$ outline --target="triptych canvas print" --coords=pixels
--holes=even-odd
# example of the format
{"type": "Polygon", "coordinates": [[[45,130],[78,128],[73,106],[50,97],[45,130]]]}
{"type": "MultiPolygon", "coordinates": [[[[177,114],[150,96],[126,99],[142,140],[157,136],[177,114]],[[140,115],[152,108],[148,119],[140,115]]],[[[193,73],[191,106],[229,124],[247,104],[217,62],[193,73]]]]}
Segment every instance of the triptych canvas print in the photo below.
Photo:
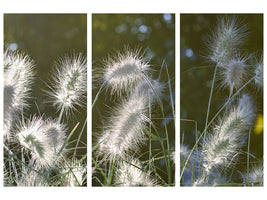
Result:
{"type": "Polygon", "coordinates": [[[6,14],[4,15],[3,50],[3,166],[3,186],[58,187],[176,187],[263,186],[263,18],[263,14],[179,14],[175,13],[133,14],[90,14],[91,27],[87,27],[89,14],[6,14]],[[86,45],[89,39],[91,46],[86,45]]]}

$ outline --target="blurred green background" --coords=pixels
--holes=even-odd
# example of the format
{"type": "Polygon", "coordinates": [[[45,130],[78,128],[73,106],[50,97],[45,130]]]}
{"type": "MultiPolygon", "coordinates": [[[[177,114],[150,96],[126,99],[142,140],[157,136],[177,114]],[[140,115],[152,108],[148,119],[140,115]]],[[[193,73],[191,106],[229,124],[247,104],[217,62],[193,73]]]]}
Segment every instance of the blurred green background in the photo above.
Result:
{"type": "MultiPolygon", "coordinates": [[[[43,91],[44,89],[48,89],[46,84],[51,77],[51,71],[56,67],[55,62],[66,54],[81,52],[86,56],[87,52],[87,14],[4,14],[4,49],[17,50],[23,51],[27,54],[34,60],[35,64],[36,79],[33,85],[33,89],[30,104],[30,109],[26,112],[28,116],[35,114],[39,115],[38,109],[40,110],[41,116],[44,112],[46,117],[50,117],[54,118],[60,114],[55,112],[55,108],[50,104],[46,103],[48,98],[43,91]]],[[[68,123],[68,129],[70,132],[79,120],[80,124],[72,139],[76,139],[86,118],[86,107],[74,113],[76,116],[71,116],[71,120],[64,120],[65,123],[68,123]]],[[[86,148],[78,149],[78,154],[83,155],[86,153],[86,148]]],[[[86,128],[82,136],[83,143],[86,143],[86,128]]]]}
{"type": "MultiPolygon", "coordinates": [[[[202,132],[204,130],[209,97],[212,80],[215,67],[214,64],[209,63],[205,57],[209,49],[207,42],[208,40],[209,34],[216,30],[218,17],[219,18],[226,16],[222,14],[181,14],[180,21],[180,75],[180,115],[181,119],[180,139],[191,148],[195,142],[195,127],[193,122],[184,121],[184,119],[194,120],[197,124],[198,131],[202,132]]],[[[263,51],[263,14],[239,14],[237,16],[241,24],[247,24],[248,30],[246,41],[242,49],[249,54],[254,53],[259,59],[263,51]]],[[[220,89],[219,86],[220,81],[216,78],[215,89],[213,95],[209,119],[211,119],[225,102],[229,93],[228,89],[220,89]]],[[[251,138],[251,151],[257,158],[262,159],[263,151],[263,133],[258,134],[252,133],[251,138]]],[[[257,107],[257,114],[263,114],[263,95],[261,91],[255,93],[255,88],[253,84],[244,90],[246,92],[252,97],[254,105],[257,107]]]]}
{"type": "MultiPolygon", "coordinates": [[[[167,65],[170,76],[172,88],[171,95],[174,101],[175,93],[175,15],[166,13],[167,14],[92,14],[92,60],[94,75],[101,69],[103,68],[103,59],[106,59],[110,55],[116,55],[117,51],[123,51],[126,45],[131,49],[142,48],[141,53],[147,48],[146,55],[152,58],[150,62],[153,76],[154,78],[158,78],[161,67],[164,61],[167,65]]],[[[102,92],[92,111],[92,123],[93,135],[102,133],[103,128],[106,125],[107,117],[112,115],[112,108],[120,102],[119,99],[109,95],[109,91],[105,92],[102,92]]],[[[163,101],[164,111],[167,118],[171,149],[175,149],[175,130],[170,101],[170,94],[167,83],[168,79],[164,67],[159,80],[166,84],[163,101]]],[[[93,78],[93,85],[92,98],[94,99],[102,83],[100,80],[96,80],[96,75],[93,78]]],[[[155,124],[160,131],[162,137],[165,137],[162,119],[152,119],[155,124]]],[[[153,112],[154,117],[161,117],[158,107],[153,112]]],[[[164,166],[164,159],[156,163],[160,166],[164,166]]],[[[144,145],[143,152],[148,151],[148,146],[144,145]]],[[[152,148],[160,147],[160,145],[156,143],[152,148]]],[[[162,176],[166,178],[164,172],[162,176]]]]}

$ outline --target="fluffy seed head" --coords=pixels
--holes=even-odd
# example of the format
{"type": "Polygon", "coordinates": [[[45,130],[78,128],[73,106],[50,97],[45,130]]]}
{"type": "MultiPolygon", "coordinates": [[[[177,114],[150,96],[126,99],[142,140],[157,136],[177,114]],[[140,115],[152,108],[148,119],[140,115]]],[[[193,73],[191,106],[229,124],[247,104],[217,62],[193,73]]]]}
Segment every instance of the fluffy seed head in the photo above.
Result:
{"type": "Polygon", "coordinates": [[[245,177],[246,182],[250,184],[263,186],[263,175],[264,171],[263,170],[263,166],[261,165],[257,166],[253,166],[250,170],[249,174],[248,176],[246,172],[244,175],[244,179],[245,177]],[[249,176],[249,182],[247,179],[249,176]]]}
{"type": "Polygon", "coordinates": [[[131,98],[127,101],[123,102],[122,106],[117,108],[116,113],[111,117],[110,124],[99,139],[99,151],[105,154],[107,153],[111,155],[120,157],[124,158],[127,154],[127,152],[131,151],[136,152],[143,136],[143,128],[145,128],[145,124],[149,119],[145,115],[147,107],[146,106],[146,99],[141,97],[137,98],[131,98]]]}
{"type": "MultiPolygon", "coordinates": [[[[184,165],[187,158],[190,152],[190,151],[187,145],[180,145],[180,164],[181,162],[180,166],[183,166],[184,165]]],[[[187,166],[185,167],[189,167],[190,163],[190,159],[189,158],[189,162],[187,166]]]]}
{"type": "Polygon", "coordinates": [[[21,111],[25,108],[28,107],[27,100],[29,98],[29,94],[31,90],[31,86],[33,82],[34,76],[33,70],[34,66],[34,63],[29,56],[22,53],[16,52],[5,51],[4,56],[4,84],[5,88],[9,91],[5,91],[5,95],[9,95],[10,102],[13,111],[21,111]],[[10,93],[11,91],[11,94],[7,94],[10,93]],[[12,88],[12,90],[9,89],[12,88]]]}
{"type": "Polygon", "coordinates": [[[86,173],[86,167],[84,166],[75,159],[74,161],[70,163],[70,166],[67,166],[66,169],[63,170],[63,173],[66,174],[66,186],[74,187],[77,186],[82,186],[85,179],[86,173]]]}
{"type": "Polygon", "coordinates": [[[240,23],[237,19],[237,17],[224,17],[226,18],[219,19],[217,29],[210,37],[209,45],[210,49],[210,53],[209,58],[211,61],[219,64],[231,57],[231,56],[241,44],[243,44],[245,38],[247,34],[247,26],[245,25],[240,25],[240,23]]]}
{"type": "Polygon", "coordinates": [[[214,134],[208,137],[204,144],[203,150],[204,166],[208,174],[213,167],[228,167],[235,159],[239,153],[239,149],[244,145],[245,141],[244,141],[247,137],[248,131],[248,127],[252,124],[255,117],[255,114],[251,99],[248,95],[244,94],[240,99],[238,105],[234,107],[224,119],[220,120],[218,124],[214,129],[214,134]]]}
{"type": "Polygon", "coordinates": [[[65,148],[59,156],[58,154],[65,141],[65,126],[64,126],[56,121],[48,119],[45,121],[38,117],[35,116],[31,119],[27,123],[23,122],[19,125],[18,130],[17,137],[20,144],[31,152],[32,158],[34,160],[37,167],[52,167],[57,164],[61,161],[66,151],[65,148]]]}
{"type": "Polygon", "coordinates": [[[31,86],[33,82],[34,76],[33,70],[34,64],[30,57],[22,53],[17,52],[12,52],[7,50],[4,54],[4,139],[10,140],[10,136],[12,123],[18,112],[23,112],[23,109],[27,108],[28,106],[27,100],[29,99],[29,95],[31,90],[31,86]]]}
{"type": "Polygon", "coordinates": [[[204,176],[199,177],[197,180],[195,180],[192,186],[194,187],[198,187],[207,186],[207,181],[204,176]]]}
{"type": "Polygon", "coordinates": [[[5,139],[9,140],[11,135],[11,128],[13,119],[13,115],[15,111],[12,106],[12,101],[14,97],[14,86],[8,85],[4,85],[4,139],[5,139]]]}
{"type": "Polygon", "coordinates": [[[149,70],[150,65],[148,63],[143,57],[139,55],[139,50],[135,51],[126,51],[124,54],[118,53],[117,57],[113,58],[109,58],[106,62],[104,70],[104,74],[103,76],[104,82],[107,86],[107,87],[111,88],[111,94],[115,93],[119,95],[123,92],[127,91],[135,86],[139,81],[143,79],[143,73],[144,73],[149,70]]]}
{"type": "Polygon", "coordinates": [[[236,110],[237,114],[241,116],[243,120],[244,124],[248,125],[245,127],[253,125],[254,120],[256,115],[255,113],[255,109],[253,105],[253,103],[251,97],[247,94],[243,93],[241,97],[238,102],[238,106],[236,110]]]}
{"type": "Polygon", "coordinates": [[[30,169],[31,170],[26,170],[26,172],[23,172],[22,178],[21,176],[19,179],[18,181],[17,179],[17,184],[18,186],[27,187],[34,187],[32,186],[38,187],[42,187],[49,186],[49,185],[46,180],[45,175],[40,174],[30,169]]]}
{"type": "Polygon", "coordinates": [[[216,186],[220,186],[229,183],[229,182],[228,178],[219,173],[217,170],[213,169],[209,174],[207,177],[204,173],[194,181],[193,185],[194,187],[205,186],[211,186],[215,187],[216,186]]]}
{"type": "Polygon", "coordinates": [[[248,57],[246,57],[234,56],[236,57],[229,60],[228,60],[221,65],[220,71],[222,82],[223,83],[221,83],[223,87],[229,87],[231,93],[235,90],[233,89],[238,89],[244,83],[244,79],[245,79],[247,75],[247,71],[248,65],[246,64],[248,57]]]}
{"type": "Polygon", "coordinates": [[[148,78],[150,84],[146,81],[148,80],[143,80],[137,84],[133,91],[131,95],[134,97],[142,96],[145,97],[150,100],[151,103],[153,103],[157,101],[157,95],[160,99],[162,97],[162,93],[164,89],[165,88],[163,84],[157,80],[154,80],[150,78],[148,78]],[[152,85],[153,89],[151,87],[152,85]]]}
{"type": "Polygon", "coordinates": [[[119,186],[123,186],[127,187],[132,186],[156,186],[156,181],[151,178],[150,176],[150,172],[147,172],[143,171],[141,163],[137,160],[135,159],[131,159],[129,162],[121,161],[120,160],[115,179],[115,184],[119,186]]]}
{"type": "Polygon", "coordinates": [[[86,58],[79,54],[75,54],[71,57],[65,56],[65,58],[61,59],[59,62],[49,87],[52,91],[47,91],[47,93],[52,99],[53,104],[57,109],[58,111],[63,109],[67,115],[74,110],[78,109],[76,107],[80,107],[84,105],[85,97],[87,90],[87,67],[86,58]]]}
{"type": "Polygon", "coordinates": [[[256,85],[258,89],[263,88],[263,60],[261,57],[260,61],[257,62],[256,65],[254,73],[255,73],[255,77],[254,82],[255,80],[255,85],[256,85]]]}

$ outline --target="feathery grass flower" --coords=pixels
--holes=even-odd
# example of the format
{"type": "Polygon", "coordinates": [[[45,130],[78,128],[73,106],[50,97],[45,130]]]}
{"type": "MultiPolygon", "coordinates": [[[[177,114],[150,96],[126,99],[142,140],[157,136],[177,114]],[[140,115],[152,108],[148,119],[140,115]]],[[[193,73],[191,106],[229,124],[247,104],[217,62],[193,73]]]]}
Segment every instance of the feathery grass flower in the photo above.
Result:
{"type": "Polygon", "coordinates": [[[65,141],[65,126],[61,124],[54,120],[48,119],[45,121],[41,118],[35,116],[26,123],[23,121],[18,128],[17,138],[21,145],[31,152],[32,158],[34,160],[37,167],[52,167],[57,164],[61,161],[66,151],[65,149],[58,155],[65,141]]]}
{"type": "Polygon", "coordinates": [[[86,58],[79,54],[75,54],[71,57],[66,56],[59,61],[55,74],[53,75],[51,83],[49,87],[52,91],[47,91],[48,95],[52,98],[53,105],[57,108],[58,111],[61,111],[61,116],[63,111],[68,115],[73,110],[77,110],[76,106],[81,107],[84,103],[85,99],[85,95],[87,91],[87,65],[86,58]]]}
{"type": "Polygon", "coordinates": [[[218,186],[223,185],[229,183],[229,180],[215,169],[211,169],[213,170],[209,173],[209,176],[205,176],[205,174],[203,174],[196,180],[194,182],[192,186],[196,187],[201,186],[218,186]]]}
{"type": "Polygon", "coordinates": [[[136,98],[131,98],[127,101],[124,101],[121,107],[118,107],[115,113],[110,120],[110,124],[103,134],[99,139],[99,149],[101,153],[106,153],[111,155],[120,157],[124,158],[126,154],[130,151],[136,152],[143,136],[144,136],[143,128],[145,128],[145,123],[150,120],[144,115],[147,111],[147,106],[146,99],[142,97],[136,98]]]}
{"type": "Polygon", "coordinates": [[[30,169],[29,170],[25,170],[19,180],[17,180],[17,186],[27,186],[31,187],[33,186],[42,187],[49,186],[49,185],[46,179],[45,175],[40,174],[37,172],[30,169]]]}
{"type": "Polygon", "coordinates": [[[4,52],[4,138],[9,140],[11,127],[14,118],[18,112],[23,112],[23,108],[24,109],[28,107],[27,99],[29,98],[29,94],[31,90],[31,86],[33,82],[34,74],[33,72],[34,64],[29,56],[22,53],[16,52],[7,51],[4,52]]]}
{"type": "Polygon", "coordinates": [[[238,106],[237,110],[236,110],[243,119],[244,124],[246,124],[246,129],[249,126],[253,125],[256,114],[255,113],[255,109],[253,104],[252,101],[251,97],[247,94],[243,93],[241,97],[238,102],[238,106]]]}
{"type": "Polygon", "coordinates": [[[28,108],[27,98],[28,100],[31,89],[31,86],[33,82],[34,76],[33,70],[34,64],[30,57],[28,55],[21,53],[17,52],[12,52],[7,50],[4,54],[4,139],[9,140],[12,123],[14,118],[18,112],[23,112],[23,109],[28,108]]]}
{"type": "Polygon", "coordinates": [[[247,30],[248,30],[246,25],[241,25],[239,21],[238,22],[237,17],[224,17],[226,18],[219,19],[218,22],[217,30],[210,36],[209,44],[210,52],[209,56],[208,56],[211,61],[216,63],[220,65],[223,62],[231,57],[231,56],[241,44],[243,44],[245,38],[247,34],[247,30]]]}
{"type": "Polygon", "coordinates": [[[150,65],[149,65],[147,60],[142,56],[144,55],[140,55],[140,50],[133,51],[129,51],[127,49],[125,53],[118,53],[118,55],[114,58],[108,58],[105,62],[104,75],[103,73],[104,84],[111,88],[111,94],[117,93],[119,96],[123,92],[125,92],[132,89],[139,81],[143,79],[144,72],[145,74],[149,69],[150,65]]]}
{"type": "Polygon", "coordinates": [[[77,159],[73,159],[75,160],[70,163],[70,166],[66,166],[66,169],[63,170],[63,174],[66,174],[66,186],[74,187],[75,186],[82,186],[84,181],[86,177],[86,167],[84,166],[80,163],[78,163],[77,159]]]}
{"type": "Polygon", "coordinates": [[[187,145],[180,145],[180,162],[183,163],[186,159],[186,158],[190,152],[190,150],[189,150],[187,145]]]}
{"type": "Polygon", "coordinates": [[[243,85],[244,81],[244,80],[247,74],[247,70],[248,66],[246,63],[248,59],[248,57],[242,57],[238,55],[237,55],[232,58],[226,61],[222,64],[221,65],[220,71],[222,82],[223,83],[221,83],[223,87],[229,87],[230,89],[230,93],[231,95],[235,88],[236,89],[243,85]]]}
{"type": "Polygon", "coordinates": [[[195,180],[192,186],[195,187],[207,186],[207,181],[204,176],[199,177],[197,180],[195,180]]]}
{"type": "Polygon", "coordinates": [[[225,118],[219,121],[218,125],[214,129],[214,134],[209,136],[205,142],[203,147],[204,159],[204,167],[208,174],[213,167],[228,167],[234,160],[239,153],[238,149],[239,150],[243,145],[248,134],[248,128],[253,122],[255,115],[254,109],[252,104],[251,99],[248,95],[244,94],[239,100],[239,104],[233,108],[225,118]]]}
{"type": "Polygon", "coordinates": [[[150,172],[147,172],[143,171],[142,166],[139,160],[135,159],[129,159],[126,161],[120,161],[117,170],[116,169],[115,185],[127,187],[132,186],[156,186],[156,181],[150,177],[150,172]]]}
{"type": "Polygon", "coordinates": [[[11,132],[11,128],[13,119],[13,115],[14,111],[12,105],[12,101],[14,97],[14,86],[8,85],[10,86],[5,85],[4,88],[4,139],[5,139],[9,140],[10,138],[11,132]]]}
{"type": "Polygon", "coordinates": [[[260,61],[257,61],[255,69],[255,71],[254,71],[256,76],[255,77],[254,82],[255,80],[255,85],[256,85],[258,89],[263,88],[263,60],[261,57],[260,61]]]}
{"type": "Polygon", "coordinates": [[[162,97],[162,93],[165,87],[159,80],[154,80],[150,78],[148,78],[150,84],[146,81],[148,80],[143,80],[136,85],[136,87],[134,87],[133,92],[130,94],[134,97],[142,96],[148,98],[151,103],[156,102],[157,102],[157,97],[160,98],[162,97]]]}
{"type": "Polygon", "coordinates": [[[257,165],[259,166],[253,166],[250,170],[249,174],[245,173],[243,174],[245,175],[243,175],[246,181],[246,183],[256,185],[263,186],[263,182],[264,174],[263,176],[264,171],[263,170],[263,166],[261,165],[257,165]],[[246,179],[250,178],[249,179],[249,180],[246,179]]]}
{"type": "Polygon", "coordinates": [[[31,58],[27,55],[22,53],[16,52],[5,51],[4,56],[4,85],[7,90],[6,92],[5,90],[5,95],[9,95],[9,98],[12,97],[10,100],[11,106],[14,111],[22,111],[23,109],[28,107],[27,100],[29,98],[29,94],[31,90],[31,86],[33,82],[34,76],[33,70],[34,66],[34,63],[31,58]],[[7,94],[11,92],[13,94],[7,94]],[[12,88],[12,90],[9,89],[12,88]]]}

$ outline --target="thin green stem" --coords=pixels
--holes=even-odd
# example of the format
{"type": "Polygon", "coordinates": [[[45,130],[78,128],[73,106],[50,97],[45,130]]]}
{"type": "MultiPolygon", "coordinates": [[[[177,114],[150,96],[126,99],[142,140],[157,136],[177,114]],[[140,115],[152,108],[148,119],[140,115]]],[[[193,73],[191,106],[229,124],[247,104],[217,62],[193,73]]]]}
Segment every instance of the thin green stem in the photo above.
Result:
{"type": "Polygon", "coordinates": [[[106,82],[107,81],[103,82],[103,83],[100,88],[97,94],[96,95],[94,100],[92,104],[92,108],[93,108],[95,104],[98,99],[98,97],[100,93],[104,87],[104,86],[106,82]]]}
{"type": "Polygon", "coordinates": [[[248,145],[247,161],[247,185],[249,182],[249,158],[250,154],[249,156],[250,149],[250,145],[251,135],[251,127],[249,130],[248,145]]]}
{"type": "Polygon", "coordinates": [[[70,139],[74,133],[77,128],[79,124],[80,123],[77,123],[74,128],[73,128],[71,132],[64,143],[61,147],[58,153],[57,152],[57,156],[55,160],[55,162],[60,155],[64,149],[67,145],[70,139]]]}
{"type": "Polygon", "coordinates": [[[173,99],[172,95],[172,91],[170,78],[167,65],[165,65],[166,70],[168,78],[168,83],[170,95],[171,106],[172,108],[173,119],[175,119],[175,112],[173,99]]]}
{"type": "Polygon", "coordinates": [[[92,160],[97,167],[97,168],[100,172],[106,181],[108,180],[108,178],[104,172],[101,168],[99,164],[98,162],[97,164],[97,162],[93,157],[92,160]]]}
{"type": "MultiPolygon", "coordinates": [[[[218,65],[216,65],[213,76],[212,84],[211,86],[209,99],[207,111],[205,125],[205,130],[208,124],[209,115],[211,103],[213,92],[216,78],[217,68],[218,70],[218,65]]],[[[206,134],[206,131],[205,132],[206,134]]]]}
{"type": "Polygon", "coordinates": [[[62,107],[59,115],[58,122],[61,123],[62,118],[64,110],[64,107],[62,107]]]}
{"type": "MultiPolygon", "coordinates": [[[[218,64],[216,64],[216,65],[213,76],[212,83],[210,91],[210,93],[208,105],[206,116],[205,127],[205,133],[203,139],[204,140],[205,140],[205,136],[207,131],[207,127],[209,118],[210,109],[212,97],[214,89],[214,88],[216,77],[218,66],[218,64]]],[[[199,173],[200,176],[201,172],[201,165],[203,157],[201,152],[200,162],[199,173]]]]}
{"type": "Polygon", "coordinates": [[[74,151],[74,155],[73,153],[74,156],[72,157],[76,157],[76,152],[81,138],[83,131],[84,133],[85,126],[87,123],[87,118],[86,118],[81,131],[78,137],[78,138],[74,151]]]}
{"type": "MultiPolygon", "coordinates": [[[[197,147],[196,145],[195,155],[194,158],[193,167],[191,180],[191,184],[192,186],[194,181],[195,167],[196,161],[198,148],[197,147]]],[[[197,124],[196,126],[196,130],[195,128],[196,133],[195,131],[196,137],[196,142],[198,137],[197,132],[197,124]]]]}
{"type": "Polygon", "coordinates": [[[113,173],[115,165],[114,158],[114,157],[110,160],[109,171],[108,177],[108,181],[107,185],[110,186],[111,186],[112,181],[113,177],[113,173]]]}
{"type": "MultiPolygon", "coordinates": [[[[149,132],[151,132],[151,103],[150,94],[149,96],[149,120],[150,118],[149,127],[149,132]]],[[[151,152],[152,147],[151,136],[152,138],[151,134],[149,137],[149,161],[151,161],[152,155],[152,150],[151,152]]],[[[149,163],[149,172],[151,169],[151,167],[149,163]]]]}
{"type": "Polygon", "coordinates": [[[162,103],[160,100],[159,96],[158,95],[154,89],[151,83],[148,78],[147,78],[145,74],[143,74],[144,79],[146,80],[155,95],[158,102],[160,106],[161,110],[164,123],[165,133],[166,137],[167,153],[168,157],[167,155],[167,164],[168,168],[167,166],[168,178],[168,183],[171,184],[171,177],[170,160],[170,155],[169,148],[170,150],[169,143],[168,131],[165,117],[164,110],[162,103]]]}
{"type": "Polygon", "coordinates": [[[13,167],[14,173],[17,180],[18,180],[18,174],[17,170],[13,156],[16,158],[13,152],[5,145],[4,146],[4,147],[8,152],[11,156],[10,158],[12,167],[13,167]]]}

